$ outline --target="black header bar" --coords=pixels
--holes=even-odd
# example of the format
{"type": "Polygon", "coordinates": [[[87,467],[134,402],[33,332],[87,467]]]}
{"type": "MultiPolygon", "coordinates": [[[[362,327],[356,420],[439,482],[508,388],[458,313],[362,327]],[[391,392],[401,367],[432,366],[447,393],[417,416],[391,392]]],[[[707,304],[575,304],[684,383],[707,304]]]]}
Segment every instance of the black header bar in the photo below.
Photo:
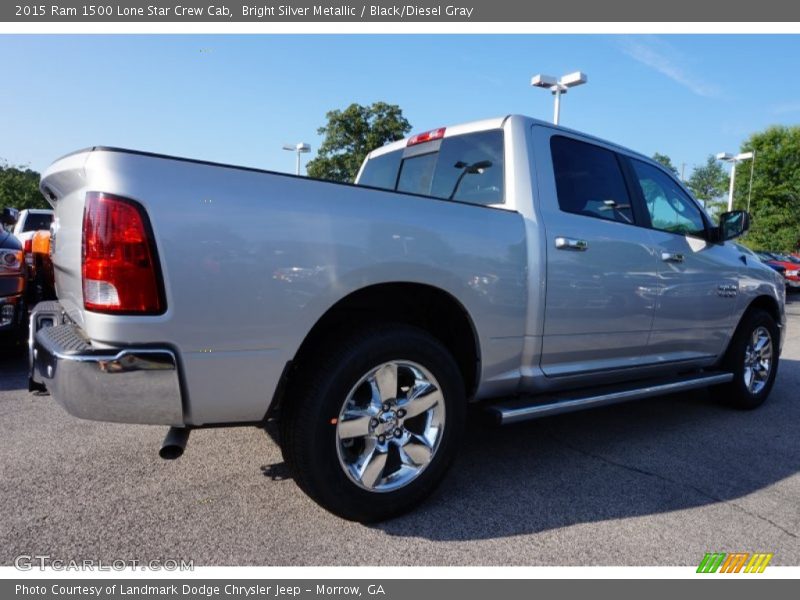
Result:
{"type": "Polygon", "coordinates": [[[457,0],[439,3],[429,0],[397,1],[377,0],[362,1],[256,0],[105,0],[97,2],[82,0],[11,0],[0,5],[0,22],[126,22],[133,23],[156,22],[318,22],[648,22],[800,22],[800,3],[783,0],[761,0],[757,2],[737,0],[672,0],[668,2],[644,2],[640,0],[541,0],[533,2],[522,0],[457,0]]]}

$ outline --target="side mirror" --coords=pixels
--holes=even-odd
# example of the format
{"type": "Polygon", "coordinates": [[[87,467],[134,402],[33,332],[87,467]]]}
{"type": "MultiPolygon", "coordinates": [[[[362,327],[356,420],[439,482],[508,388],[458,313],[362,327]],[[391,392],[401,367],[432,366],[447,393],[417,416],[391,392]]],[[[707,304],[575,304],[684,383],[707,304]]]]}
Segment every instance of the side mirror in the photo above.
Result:
{"type": "Polygon", "coordinates": [[[19,212],[17,209],[9,207],[5,207],[0,215],[0,224],[5,225],[12,225],[16,224],[19,216],[19,212]]]}
{"type": "Polygon", "coordinates": [[[719,218],[719,225],[716,234],[717,240],[722,242],[739,237],[749,230],[750,226],[750,217],[747,211],[738,210],[722,213],[719,218]]]}

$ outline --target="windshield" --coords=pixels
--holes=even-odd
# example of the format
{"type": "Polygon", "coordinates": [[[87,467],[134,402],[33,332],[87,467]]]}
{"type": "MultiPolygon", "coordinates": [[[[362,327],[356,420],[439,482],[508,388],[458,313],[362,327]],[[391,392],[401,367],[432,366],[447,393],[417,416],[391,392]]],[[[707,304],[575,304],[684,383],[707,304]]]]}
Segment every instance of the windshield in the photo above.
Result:
{"type": "Polygon", "coordinates": [[[27,215],[22,231],[25,232],[41,230],[49,230],[53,219],[52,214],[43,213],[39,214],[33,213],[27,215]]]}

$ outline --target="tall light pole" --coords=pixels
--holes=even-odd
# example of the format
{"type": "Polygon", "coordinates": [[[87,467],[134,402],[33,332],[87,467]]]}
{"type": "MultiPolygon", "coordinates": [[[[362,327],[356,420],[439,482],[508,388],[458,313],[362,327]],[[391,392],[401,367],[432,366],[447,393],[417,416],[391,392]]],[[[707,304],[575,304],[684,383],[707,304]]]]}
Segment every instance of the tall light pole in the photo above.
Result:
{"type": "Polygon", "coordinates": [[[568,89],[574,87],[587,83],[588,79],[587,75],[582,72],[578,71],[562,76],[559,80],[552,76],[541,74],[534,76],[531,81],[532,86],[550,90],[554,97],[554,116],[553,121],[555,125],[559,125],[560,115],[560,105],[561,95],[567,93],[568,89]]]}
{"type": "Polygon", "coordinates": [[[752,191],[754,172],[754,166],[756,158],[756,150],[752,151],[751,170],[750,177],[748,195],[747,208],[748,214],[750,211],[750,205],[751,201],[752,191]]]}
{"type": "Polygon", "coordinates": [[[731,163],[728,205],[728,211],[733,211],[733,202],[735,178],[736,164],[742,161],[754,158],[754,152],[748,152],[742,153],[735,155],[728,153],[723,152],[716,155],[717,160],[731,163]]]}
{"type": "Polygon", "coordinates": [[[283,149],[289,151],[296,152],[297,157],[296,160],[296,175],[300,175],[301,158],[300,157],[301,153],[306,153],[310,152],[311,148],[309,144],[301,142],[296,144],[287,144],[283,145],[283,149]]]}

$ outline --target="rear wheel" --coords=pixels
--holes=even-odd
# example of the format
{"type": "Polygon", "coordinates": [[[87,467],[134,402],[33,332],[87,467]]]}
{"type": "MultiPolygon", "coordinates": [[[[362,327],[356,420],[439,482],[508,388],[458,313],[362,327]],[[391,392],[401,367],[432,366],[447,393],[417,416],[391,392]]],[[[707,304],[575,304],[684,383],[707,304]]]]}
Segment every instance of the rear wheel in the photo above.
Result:
{"type": "Polygon", "coordinates": [[[384,325],[358,332],[337,343],[329,343],[316,355],[313,366],[302,367],[297,377],[303,381],[287,400],[281,420],[281,440],[284,457],[299,486],[321,506],[344,518],[366,522],[386,519],[411,509],[429,495],[441,480],[452,459],[464,425],[466,407],[463,382],[457,366],[447,349],[435,338],[420,329],[402,325],[384,325]]]}
{"type": "Polygon", "coordinates": [[[773,318],[768,312],[757,309],[746,314],[733,337],[725,359],[725,368],[734,374],[734,380],[721,388],[726,402],[738,408],[751,409],[758,407],[767,399],[775,380],[778,366],[779,330],[773,318]]]}

